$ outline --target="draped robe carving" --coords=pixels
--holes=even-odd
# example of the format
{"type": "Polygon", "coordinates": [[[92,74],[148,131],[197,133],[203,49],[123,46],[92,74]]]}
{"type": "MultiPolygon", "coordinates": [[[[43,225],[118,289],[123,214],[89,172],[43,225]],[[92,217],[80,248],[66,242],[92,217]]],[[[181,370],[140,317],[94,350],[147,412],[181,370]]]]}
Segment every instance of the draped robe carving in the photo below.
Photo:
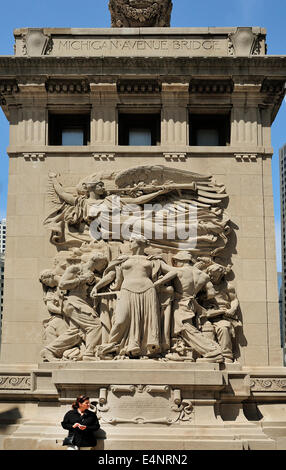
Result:
{"type": "MultiPolygon", "coordinates": [[[[176,278],[183,271],[173,269],[172,257],[182,252],[192,257],[189,269],[190,283],[194,272],[202,272],[216,264],[218,254],[227,266],[230,261],[227,246],[232,232],[231,223],[225,209],[228,197],[223,185],[217,184],[213,177],[158,165],[142,165],[115,173],[105,174],[93,174],[80,181],[76,188],[65,189],[58,175],[51,173],[49,177],[49,200],[52,205],[50,213],[44,223],[51,233],[50,241],[59,248],[61,257],[67,252],[65,268],[61,273],[62,278],[76,264],[79,276],[86,264],[98,252],[106,259],[107,269],[93,272],[94,276],[78,302],[66,284],[59,280],[59,284],[66,290],[65,304],[86,305],[85,313],[100,319],[97,323],[98,334],[92,350],[89,348],[87,355],[82,354],[73,359],[99,360],[103,358],[130,357],[150,357],[162,360],[192,360],[201,358],[220,363],[222,342],[218,333],[210,335],[202,326],[206,323],[199,318],[204,317],[210,302],[199,298],[202,293],[195,289],[190,299],[186,299],[186,306],[191,323],[188,339],[185,333],[175,332],[173,326],[183,311],[176,296],[176,278]],[[142,239],[149,243],[139,255],[132,254],[132,246],[142,239]],[[133,269],[139,287],[135,289],[127,274],[133,269]],[[191,330],[196,333],[201,346],[191,339],[191,330]],[[196,309],[187,306],[196,303],[196,309]],[[142,288],[147,282],[148,288],[142,288]]],[[[79,348],[82,339],[85,348],[86,330],[79,325],[83,333],[79,338],[79,348]]],[[[219,292],[213,288],[213,302],[218,301],[219,292]]],[[[213,281],[208,277],[209,299],[213,281]]],[[[238,303],[234,290],[231,299],[238,303]]],[[[48,361],[54,359],[48,354],[44,354],[48,361]]],[[[59,358],[56,348],[53,356],[59,358]]]]}

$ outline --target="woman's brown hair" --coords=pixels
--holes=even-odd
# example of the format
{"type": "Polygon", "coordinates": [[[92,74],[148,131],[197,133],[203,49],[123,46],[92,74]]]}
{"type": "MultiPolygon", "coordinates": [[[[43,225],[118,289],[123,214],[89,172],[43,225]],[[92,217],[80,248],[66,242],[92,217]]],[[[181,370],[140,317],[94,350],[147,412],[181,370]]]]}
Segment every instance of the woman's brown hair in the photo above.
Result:
{"type": "Polygon", "coordinates": [[[72,405],[73,410],[74,409],[78,409],[79,408],[79,404],[81,404],[85,402],[87,400],[89,400],[89,397],[85,395],[80,395],[72,405]]]}

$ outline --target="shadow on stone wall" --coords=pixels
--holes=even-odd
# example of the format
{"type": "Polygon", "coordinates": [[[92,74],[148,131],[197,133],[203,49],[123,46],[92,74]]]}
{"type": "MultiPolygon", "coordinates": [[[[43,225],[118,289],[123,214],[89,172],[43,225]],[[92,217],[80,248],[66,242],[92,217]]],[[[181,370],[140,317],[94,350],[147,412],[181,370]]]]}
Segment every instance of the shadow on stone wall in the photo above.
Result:
{"type": "Polygon", "coordinates": [[[20,419],[22,419],[22,416],[20,412],[18,407],[14,407],[4,412],[0,413],[0,434],[4,435],[8,433],[9,434],[8,428],[13,425],[14,425],[18,424],[20,419]]]}

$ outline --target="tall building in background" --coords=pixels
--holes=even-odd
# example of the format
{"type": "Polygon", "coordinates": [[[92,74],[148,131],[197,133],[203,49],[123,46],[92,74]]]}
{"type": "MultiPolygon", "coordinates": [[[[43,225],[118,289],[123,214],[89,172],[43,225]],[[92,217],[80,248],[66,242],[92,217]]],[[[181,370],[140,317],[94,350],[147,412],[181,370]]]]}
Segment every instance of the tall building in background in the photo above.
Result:
{"type": "Polygon", "coordinates": [[[285,319],[283,307],[283,274],[280,272],[278,272],[277,275],[278,288],[279,298],[279,306],[280,326],[280,344],[283,349],[284,353],[284,364],[286,364],[286,359],[285,354],[286,350],[285,331],[285,319]]]}
{"type": "Polygon", "coordinates": [[[285,327],[286,323],[285,314],[285,307],[286,303],[285,299],[286,291],[286,144],[279,150],[280,170],[280,191],[281,213],[281,246],[282,268],[282,273],[280,297],[281,319],[281,324],[283,345],[285,346],[286,340],[286,334],[285,327]]]}
{"type": "Polygon", "coordinates": [[[3,303],[4,285],[4,254],[1,253],[0,256],[0,343],[1,345],[2,327],[2,321],[3,307],[3,303]]]}
{"type": "Polygon", "coordinates": [[[2,219],[0,223],[0,343],[1,343],[2,321],[3,307],[4,285],[4,258],[6,247],[6,219],[2,219]]]}
{"type": "Polygon", "coordinates": [[[6,247],[6,219],[2,219],[2,220],[0,223],[0,253],[5,253],[6,247]]]}

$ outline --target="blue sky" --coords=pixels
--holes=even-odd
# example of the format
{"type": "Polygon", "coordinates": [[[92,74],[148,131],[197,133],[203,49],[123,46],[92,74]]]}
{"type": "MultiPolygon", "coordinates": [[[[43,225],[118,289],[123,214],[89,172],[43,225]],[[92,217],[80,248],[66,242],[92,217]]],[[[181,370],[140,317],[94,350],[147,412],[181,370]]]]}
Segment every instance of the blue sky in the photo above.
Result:
{"type": "MultiPolygon", "coordinates": [[[[173,0],[173,9],[171,26],[176,27],[233,26],[259,26],[267,28],[268,55],[286,55],[285,21],[286,17],[286,0],[206,0],[202,1],[186,0],[173,0]]],[[[13,46],[14,42],[13,29],[21,27],[110,27],[110,15],[108,9],[108,0],[86,0],[82,2],[75,0],[15,0],[8,2],[4,2],[1,6],[0,29],[0,55],[13,55],[13,46]]],[[[272,142],[274,153],[272,164],[273,175],[274,205],[277,239],[278,270],[281,270],[280,251],[280,211],[278,154],[280,148],[286,141],[285,129],[286,125],[286,102],[284,102],[272,128],[272,142]]],[[[6,152],[9,139],[9,129],[5,116],[0,111],[0,219],[6,215],[6,208],[8,177],[8,158],[6,152]]]]}

